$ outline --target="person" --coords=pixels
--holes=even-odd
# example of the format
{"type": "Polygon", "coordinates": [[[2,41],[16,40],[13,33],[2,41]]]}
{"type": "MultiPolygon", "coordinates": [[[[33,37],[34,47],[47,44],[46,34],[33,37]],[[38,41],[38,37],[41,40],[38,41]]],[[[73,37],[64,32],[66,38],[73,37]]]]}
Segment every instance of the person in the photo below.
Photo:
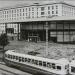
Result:
{"type": "Polygon", "coordinates": [[[28,41],[29,43],[29,39],[28,37],[28,41]]]}

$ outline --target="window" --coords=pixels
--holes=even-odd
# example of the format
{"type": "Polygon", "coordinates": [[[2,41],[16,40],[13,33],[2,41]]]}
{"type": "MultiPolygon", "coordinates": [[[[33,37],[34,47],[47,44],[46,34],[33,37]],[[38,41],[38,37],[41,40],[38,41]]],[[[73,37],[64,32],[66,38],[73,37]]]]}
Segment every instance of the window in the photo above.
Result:
{"type": "Polygon", "coordinates": [[[21,8],[20,11],[21,13],[21,8]]]}
{"type": "Polygon", "coordinates": [[[27,58],[25,58],[25,62],[27,62],[27,58]]]}
{"type": "Polygon", "coordinates": [[[28,62],[31,62],[31,59],[28,58],[28,62]]]}
{"type": "Polygon", "coordinates": [[[52,14],[54,14],[54,11],[52,11],[52,14]]]}
{"type": "Polygon", "coordinates": [[[11,59],[13,58],[12,54],[11,57],[10,55],[11,59]]]}
{"type": "Polygon", "coordinates": [[[24,12],[23,15],[24,17],[24,12]]]}
{"type": "Polygon", "coordinates": [[[61,70],[61,66],[57,66],[57,69],[60,70],[61,70]]]}
{"type": "Polygon", "coordinates": [[[8,53],[8,58],[10,58],[10,55],[8,53]]]}
{"type": "Polygon", "coordinates": [[[24,62],[24,58],[22,56],[22,62],[24,62]]]}
{"type": "Polygon", "coordinates": [[[52,63],[52,68],[55,69],[56,68],[54,63],[52,63]]]}
{"type": "Polygon", "coordinates": [[[58,9],[58,6],[56,4],[56,9],[58,9]]]}
{"type": "Polygon", "coordinates": [[[54,6],[52,6],[52,9],[54,9],[54,6]]]}
{"type": "Polygon", "coordinates": [[[24,8],[23,11],[24,13],[24,8]]]}
{"type": "Polygon", "coordinates": [[[41,12],[41,15],[44,15],[44,12],[41,12]]]}
{"type": "Polygon", "coordinates": [[[52,67],[51,63],[47,62],[47,67],[51,68],[52,67]]]}
{"type": "Polygon", "coordinates": [[[43,62],[43,66],[47,67],[46,66],[46,62],[43,62]]]}
{"type": "Polygon", "coordinates": [[[16,60],[18,60],[18,56],[16,56],[16,60]]]}
{"type": "Polygon", "coordinates": [[[13,14],[13,9],[12,12],[13,14]]]}
{"type": "Polygon", "coordinates": [[[44,7],[41,7],[41,11],[44,11],[44,7]]]}
{"type": "Polygon", "coordinates": [[[26,7],[26,11],[27,13],[27,9],[26,7]]]}
{"type": "Polygon", "coordinates": [[[13,59],[13,56],[11,55],[8,56],[10,57],[8,58],[13,59]]]}
{"type": "Polygon", "coordinates": [[[19,62],[21,62],[21,57],[19,57],[19,62]]]}
{"type": "Polygon", "coordinates": [[[32,11],[34,11],[34,8],[32,8],[32,11]]]}
{"type": "Polygon", "coordinates": [[[72,67],[71,65],[71,72],[74,72],[75,74],[75,67],[72,67]]]}
{"type": "Polygon", "coordinates": [[[34,64],[34,59],[32,59],[32,64],[34,64]]]}
{"type": "Polygon", "coordinates": [[[42,66],[42,61],[39,61],[39,65],[42,66]]]}
{"type": "Polygon", "coordinates": [[[38,60],[35,60],[35,64],[38,65],[38,60]]]}
{"type": "Polygon", "coordinates": [[[56,9],[56,14],[58,14],[58,11],[56,9]]]}
{"type": "Polygon", "coordinates": [[[50,11],[48,11],[48,14],[50,14],[50,11]]]}
{"type": "Polygon", "coordinates": [[[13,56],[13,59],[15,59],[15,56],[13,56]]]}
{"type": "Polygon", "coordinates": [[[48,10],[50,10],[50,7],[48,7],[48,10]]]}
{"type": "Polygon", "coordinates": [[[30,7],[29,10],[30,12],[30,7]]]}

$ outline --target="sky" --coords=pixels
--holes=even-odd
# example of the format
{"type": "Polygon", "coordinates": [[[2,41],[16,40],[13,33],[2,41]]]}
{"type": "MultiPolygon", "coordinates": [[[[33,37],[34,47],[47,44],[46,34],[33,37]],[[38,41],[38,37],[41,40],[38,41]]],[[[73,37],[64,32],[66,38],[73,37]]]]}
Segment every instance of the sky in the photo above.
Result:
{"type": "Polygon", "coordinates": [[[27,4],[40,3],[45,3],[56,2],[63,1],[70,4],[75,5],[75,0],[0,0],[0,8],[2,8],[6,7],[19,5],[23,4],[27,4]]]}

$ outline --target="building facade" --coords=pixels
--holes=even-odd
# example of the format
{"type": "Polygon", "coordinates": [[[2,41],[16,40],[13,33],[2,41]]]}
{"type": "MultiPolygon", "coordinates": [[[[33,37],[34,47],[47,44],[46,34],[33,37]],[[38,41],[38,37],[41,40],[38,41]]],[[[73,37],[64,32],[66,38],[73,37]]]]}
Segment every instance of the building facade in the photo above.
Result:
{"type": "Polygon", "coordinates": [[[12,7],[8,8],[2,8],[0,11],[0,34],[3,33],[7,33],[7,36],[8,34],[10,40],[17,40],[17,39],[32,41],[45,41],[46,39],[46,22],[48,22],[48,39],[49,41],[58,42],[74,42],[75,40],[75,34],[74,36],[75,32],[74,20],[73,18],[73,22],[71,21],[72,19],[69,20],[64,20],[65,18],[61,20],[56,17],[65,17],[63,16],[70,17],[75,16],[75,6],[69,5],[71,4],[63,3],[59,2],[61,3],[42,4],[40,4],[36,3],[32,5],[21,6],[17,6],[10,8],[12,7]],[[56,19],[52,19],[55,17],[56,19]],[[59,20],[56,20],[57,18],[59,20]]]}

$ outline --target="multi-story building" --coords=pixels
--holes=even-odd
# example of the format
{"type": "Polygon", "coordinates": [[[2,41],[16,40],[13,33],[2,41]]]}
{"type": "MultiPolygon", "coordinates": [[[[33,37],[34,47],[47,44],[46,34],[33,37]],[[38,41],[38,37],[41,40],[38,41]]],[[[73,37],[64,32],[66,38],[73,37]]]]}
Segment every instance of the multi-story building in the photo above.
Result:
{"type": "MultiPolygon", "coordinates": [[[[53,40],[55,42],[69,42],[71,40],[71,36],[69,36],[70,34],[70,26],[71,26],[67,21],[65,22],[64,23],[59,21],[60,22],[58,22],[54,20],[53,21],[53,17],[57,18],[58,17],[65,17],[63,16],[70,17],[75,16],[75,6],[65,3],[61,2],[57,3],[45,4],[40,4],[36,3],[32,5],[27,5],[17,6],[13,7],[5,8],[0,9],[0,33],[4,33],[6,32],[10,39],[16,40],[17,39],[33,40],[37,40],[40,41],[38,40],[44,41],[46,40],[45,35],[46,37],[45,33],[46,35],[46,27],[45,25],[47,21],[48,23],[48,33],[49,31],[48,36],[49,40],[53,40]]],[[[72,27],[71,31],[74,27],[75,28],[73,25],[74,24],[73,22],[71,29],[72,27]]],[[[62,21],[64,21],[65,18],[61,20],[62,21]]],[[[74,37],[73,39],[74,35],[72,38],[73,38],[72,40],[73,42],[74,37]]]]}

